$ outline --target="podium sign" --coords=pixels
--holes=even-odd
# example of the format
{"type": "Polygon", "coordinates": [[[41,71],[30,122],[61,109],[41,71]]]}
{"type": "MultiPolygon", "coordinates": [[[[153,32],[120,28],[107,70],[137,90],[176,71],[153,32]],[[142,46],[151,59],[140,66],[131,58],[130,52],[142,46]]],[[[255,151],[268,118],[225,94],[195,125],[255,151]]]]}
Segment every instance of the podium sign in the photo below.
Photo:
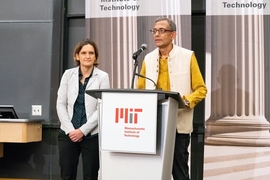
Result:
{"type": "Polygon", "coordinates": [[[100,143],[101,143],[100,148],[104,151],[118,152],[131,153],[154,154],[156,153],[157,119],[157,94],[129,93],[124,93],[102,92],[102,101],[100,121],[99,128],[101,138],[100,143]]]}

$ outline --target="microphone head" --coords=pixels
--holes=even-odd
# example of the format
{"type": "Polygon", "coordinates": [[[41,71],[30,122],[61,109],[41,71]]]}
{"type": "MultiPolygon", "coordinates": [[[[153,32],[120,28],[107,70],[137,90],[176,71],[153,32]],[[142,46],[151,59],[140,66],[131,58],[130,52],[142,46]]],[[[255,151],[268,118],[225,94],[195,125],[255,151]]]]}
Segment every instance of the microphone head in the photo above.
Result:
{"type": "Polygon", "coordinates": [[[142,50],[146,50],[147,48],[147,44],[142,44],[141,47],[142,50]]]}

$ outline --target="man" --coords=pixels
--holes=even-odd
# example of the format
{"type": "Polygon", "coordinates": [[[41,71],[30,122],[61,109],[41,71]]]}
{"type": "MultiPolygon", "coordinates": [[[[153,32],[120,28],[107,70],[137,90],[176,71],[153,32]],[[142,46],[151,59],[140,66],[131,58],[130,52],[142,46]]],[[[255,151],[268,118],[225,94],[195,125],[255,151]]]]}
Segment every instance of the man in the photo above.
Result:
{"type": "Polygon", "coordinates": [[[173,42],[176,36],[176,25],[170,18],[161,17],[156,20],[154,28],[150,30],[153,35],[155,43],[157,47],[156,49],[146,55],[142,65],[140,74],[149,78],[155,81],[157,85],[155,88],[153,83],[143,78],[138,78],[137,89],[161,89],[165,91],[172,91],[179,92],[184,100],[186,108],[178,110],[177,126],[176,133],[174,156],[172,173],[174,180],[190,180],[188,162],[189,156],[188,147],[190,143],[190,134],[193,130],[193,108],[206,96],[207,90],[196,59],[194,52],[175,45],[173,42]]]}

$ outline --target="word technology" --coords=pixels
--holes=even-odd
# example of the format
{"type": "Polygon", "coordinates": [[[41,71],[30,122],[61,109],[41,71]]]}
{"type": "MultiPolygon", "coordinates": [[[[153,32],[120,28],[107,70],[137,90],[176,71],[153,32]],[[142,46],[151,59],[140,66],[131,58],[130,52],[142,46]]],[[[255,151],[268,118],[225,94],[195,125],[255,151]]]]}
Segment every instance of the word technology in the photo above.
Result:
{"type": "Polygon", "coordinates": [[[116,11],[125,10],[138,11],[140,7],[140,5],[130,5],[124,4],[126,5],[109,5],[111,6],[100,5],[101,12],[102,11],[116,11]]]}
{"type": "Polygon", "coordinates": [[[223,7],[226,8],[254,8],[261,9],[265,9],[265,8],[267,4],[268,3],[257,3],[253,2],[245,3],[237,3],[239,2],[234,3],[222,2],[223,3],[223,7]]]}

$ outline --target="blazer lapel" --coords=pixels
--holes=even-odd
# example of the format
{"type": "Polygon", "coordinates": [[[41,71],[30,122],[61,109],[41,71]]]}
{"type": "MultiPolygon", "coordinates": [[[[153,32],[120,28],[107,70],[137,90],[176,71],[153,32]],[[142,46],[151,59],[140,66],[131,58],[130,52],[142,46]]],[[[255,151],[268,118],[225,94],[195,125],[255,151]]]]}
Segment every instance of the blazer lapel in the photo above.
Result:
{"type": "Polygon", "coordinates": [[[79,71],[78,73],[79,69],[77,68],[75,68],[71,75],[72,76],[71,78],[71,82],[70,80],[71,84],[70,83],[71,87],[72,88],[74,93],[73,94],[70,98],[73,100],[71,101],[75,103],[76,100],[78,95],[79,87],[79,73],[78,75],[79,71]]]}

